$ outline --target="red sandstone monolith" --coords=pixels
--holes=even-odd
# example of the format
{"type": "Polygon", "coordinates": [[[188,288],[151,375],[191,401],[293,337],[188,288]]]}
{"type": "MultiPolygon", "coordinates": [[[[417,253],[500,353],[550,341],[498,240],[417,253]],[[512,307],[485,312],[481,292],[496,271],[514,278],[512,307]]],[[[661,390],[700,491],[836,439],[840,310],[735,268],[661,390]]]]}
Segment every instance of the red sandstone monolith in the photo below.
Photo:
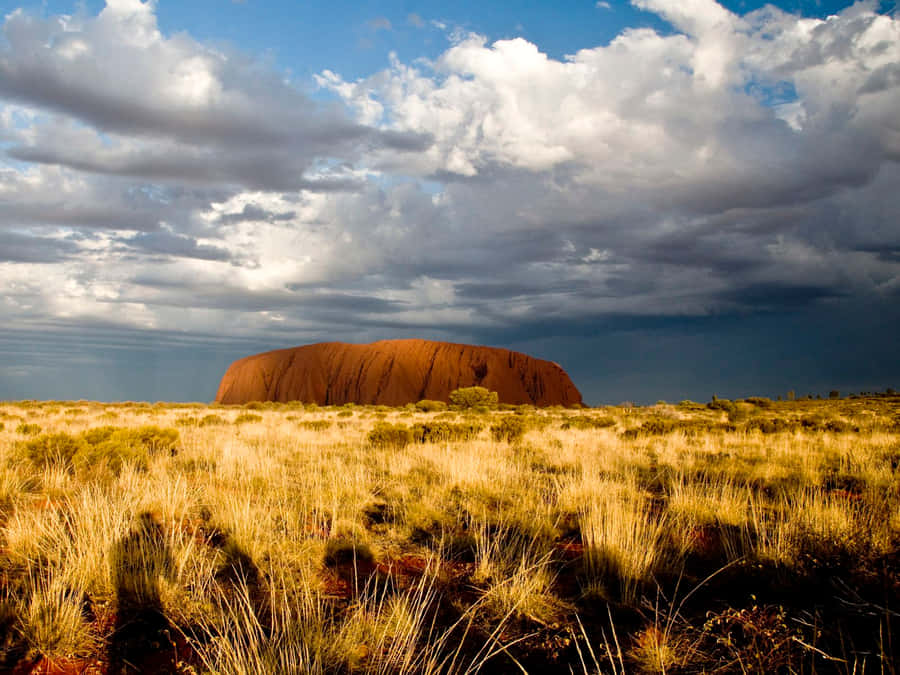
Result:
{"type": "Polygon", "coordinates": [[[329,405],[352,403],[396,406],[425,399],[448,401],[450,392],[458,388],[479,385],[498,392],[500,403],[569,406],[582,404],[582,396],[565,371],[555,363],[505,349],[416,339],[379,341],[370,344],[322,343],[262,353],[241,359],[233,363],[222,378],[215,401],[227,404],[241,404],[253,401],[298,401],[329,405]]]}

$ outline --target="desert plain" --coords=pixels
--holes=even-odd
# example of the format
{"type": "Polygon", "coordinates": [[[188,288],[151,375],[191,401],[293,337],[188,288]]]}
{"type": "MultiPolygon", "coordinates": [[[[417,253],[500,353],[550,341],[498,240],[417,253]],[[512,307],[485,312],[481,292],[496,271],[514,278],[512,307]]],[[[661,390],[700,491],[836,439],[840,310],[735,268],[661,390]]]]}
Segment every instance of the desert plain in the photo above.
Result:
{"type": "Polygon", "coordinates": [[[872,394],[822,400],[773,401],[763,398],[581,408],[504,406],[488,409],[426,401],[401,407],[259,403],[225,405],[21,401],[0,404],[0,670],[18,673],[461,673],[790,672],[895,673],[900,659],[900,395],[872,394]]]}

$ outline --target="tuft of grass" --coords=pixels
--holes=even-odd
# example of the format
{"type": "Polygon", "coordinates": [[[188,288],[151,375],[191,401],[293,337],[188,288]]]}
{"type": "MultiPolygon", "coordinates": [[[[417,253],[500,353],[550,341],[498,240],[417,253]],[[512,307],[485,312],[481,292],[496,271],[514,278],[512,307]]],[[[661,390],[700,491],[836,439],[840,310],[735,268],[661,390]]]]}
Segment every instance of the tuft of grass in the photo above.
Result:
{"type": "MultiPolygon", "coordinates": [[[[240,413],[234,420],[234,424],[239,426],[245,424],[257,423],[262,421],[262,416],[257,414],[251,413],[240,413]]],[[[259,409],[257,408],[248,408],[251,409],[259,409]]],[[[251,404],[247,404],[246,408],[251,404]]]]}
{"type": "Polygon", "coordinates": [[[41,433],[42,429],[40,425],[31,423],[20,423],[16,428],[16,433],[23,435],[30,436],[35,436],[41,433]]]}
{"type": "Polygon", "coordinates": [[[34,652],[50,660],[81,657],[91,654],[97,646],[97,640],[84,616],[83,600],[78,594],[67,587],[60,577],[51,571],[41,576],[30,576],[25,598],[21,599],[15,628],[26,645],[34,652]]]}
{"type": "Polygon", "coordinates": [[[331,420],[325,419],[317,419],[315,420],[306,420],[299,422],[299,426],[304,429],[315,432],[320,432],[329,429],[332,425],[331,420]]]}
{"type": "Polygon", "coordinates": [[[222,426],[226,424],[226,420],[220,416],[215,414],[206,415],[199,419],[198,426],[202,427],[217,426],[222,426]]]}
{"type": "Polygon", "coordinates": [[[651,502],[642,498],[638,489],[624,495],[613,490],[606,494],[599,493],[581,514],[581,532],[585,547],[585,571],[587,578],[587,592],[617,599],[628,604],[635,604],[641,592],[647,587],[656,571],[672,563],[666,558],[675,554],[665,546],[672,521],[666,512],[656,512],[651,502]]]}
{"type": "Polygon", "coordinates": [[[436,420],[414,424],[411,430],[412,438],[416,443],[433,443],[463,441],[473,440],[483,430],[483,425],[473,421],[457,423],[436,420]]]}
{"type": "Polygon", "coordinates": [[[498,421],[491,425],[490,430],[492,439],[496,442],[502,442],[513,443],[521,439],[529,428],[528,420],[519,416],[503,416],[498,421]]]}

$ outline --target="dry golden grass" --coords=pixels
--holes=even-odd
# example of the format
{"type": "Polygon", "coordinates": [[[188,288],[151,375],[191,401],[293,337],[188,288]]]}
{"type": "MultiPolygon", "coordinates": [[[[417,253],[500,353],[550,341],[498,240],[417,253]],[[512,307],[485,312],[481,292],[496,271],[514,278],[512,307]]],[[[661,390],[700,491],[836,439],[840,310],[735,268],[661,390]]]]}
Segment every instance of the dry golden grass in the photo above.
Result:
{"type": "Polygon", "coordinates": [[[597,671],[699,672],[780,669],[895,673],[900,585],[900,399],[883,398],[709,407],[659,405],[647,408],[508,410],[478,415],[364,407],[323,408],[299,405],[218,406],[26,402],[0,405],[0,585],[0,668],[41,658],[56,661],[91,656],[113,663],[125,647],[152,661],[154,650],[174,652],[169,668],[185,672],[251,673],[597,671]],[[409,426],[435,422],[475,423],[483,429],[470,441],[369,443],[375,423],[409,426]],[[129,612],[165,637],[152,644],[127,643],[129,612]]]}

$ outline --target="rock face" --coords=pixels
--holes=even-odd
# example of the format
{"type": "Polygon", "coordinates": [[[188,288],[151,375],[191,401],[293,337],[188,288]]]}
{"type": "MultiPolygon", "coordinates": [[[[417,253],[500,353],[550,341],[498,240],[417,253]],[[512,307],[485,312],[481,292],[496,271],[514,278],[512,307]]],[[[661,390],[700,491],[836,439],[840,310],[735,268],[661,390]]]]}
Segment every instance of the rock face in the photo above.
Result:
{"type": "Polygon", "coordinates": [[[568,406],[582,403],[581,394],[558,364],[503,349],[414,339],[381,341],[369,344],[322,343],[262,353],[241,359],[233,363],[222,378],[215,401],[227,404],[240,404],[252,401],[300,401],[328,405],[352,403],[396,406],[425,399],[447,401],[451,392],[457,388],[479,385],[497,392],[501,403],[568,406]]]}

